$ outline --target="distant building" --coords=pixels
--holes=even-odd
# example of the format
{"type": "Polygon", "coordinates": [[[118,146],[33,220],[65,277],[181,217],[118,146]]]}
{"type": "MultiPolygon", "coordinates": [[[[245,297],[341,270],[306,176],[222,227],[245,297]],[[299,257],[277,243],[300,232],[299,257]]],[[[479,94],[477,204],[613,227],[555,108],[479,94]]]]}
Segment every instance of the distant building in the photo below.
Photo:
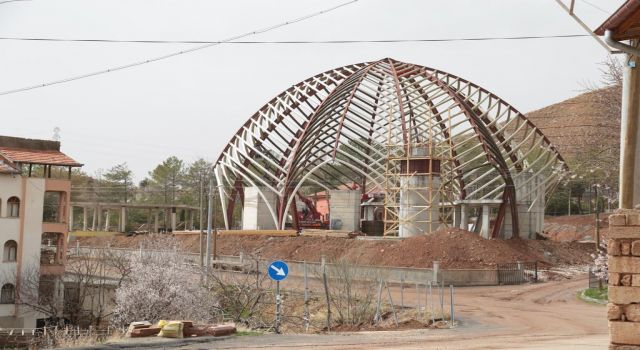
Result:
{"type": "Polygon", "coordinates": [[[56,301],[62,303],[63,293],[62,277],[65,271],[66,249],[71,188],[71,169],[82,165],[60,151],[60,142],[0,136],[0,243],[3,247],[0,268],[0,327],[34,328],[44,316],[23,305],[19,300],[23,295],[29,295],[32,299],[23,303],[32,303],[36,300],[56,301]],[[28,275],[32,275],[28,284],[25,280],[28,275]],[[25,287],[33,290],[26,291],[25,287]]]}

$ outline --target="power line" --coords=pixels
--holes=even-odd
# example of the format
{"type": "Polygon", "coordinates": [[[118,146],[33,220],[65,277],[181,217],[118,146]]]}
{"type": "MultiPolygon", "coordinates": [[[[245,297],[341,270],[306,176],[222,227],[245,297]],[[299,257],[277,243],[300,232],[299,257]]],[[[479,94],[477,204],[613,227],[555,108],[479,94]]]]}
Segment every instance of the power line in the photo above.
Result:
{"type": "Polygon", "coordinates": [[[23,41],[62,42],[111,43],[161,44],[253,44],[338,44],[369,43],[410,43],[433,42],[449,42],[472,41],[518,40],[546,39],[590,37],[586,34],[563,34],[559,35],[521,36],[489,37],[463,38],[420,39],[385,39],[363,40],[358,39],[354,40],[305,40],[283,41],[210,41],[188,40],[129,40],[107,39],[58,38],[20,37],[0,37],[0,40],[23,41]]]}
{"type": "Polygon", "coordinates": [[[90,73],[83,74],[30,86],[8,90],[0,92],[0,95],[6,95],[35,89],[65,83],[90,77],[109,73],[135,67],[185,54],[190,53],[214,46],[251,36],[264,33],[293,24],[324,14],[354,3],[359,0],[351,0],[327,9],[306,15],[278,24],[266,27],[218,41],[209,43],[183,50],[174,52],[127,64],[90,73]]]}
{"type": "Polygon", "coordinates": [[[580,0],[584,3],[604,13],[608,15],[610,14],[610,12],[590,2],[585,0],[580,0]]]}

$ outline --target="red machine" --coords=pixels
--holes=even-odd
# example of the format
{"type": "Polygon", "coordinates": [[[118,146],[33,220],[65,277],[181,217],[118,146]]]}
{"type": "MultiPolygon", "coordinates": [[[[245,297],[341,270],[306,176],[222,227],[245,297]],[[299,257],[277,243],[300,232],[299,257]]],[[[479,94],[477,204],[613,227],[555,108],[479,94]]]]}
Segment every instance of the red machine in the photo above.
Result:
{"type": "Polygon", "coordinates": [[[304,196],[297,192],[296,199],[303,203],[305,205],[296,205],[297,209],[298,221],[300,228],[307,228],[322,229],[328,227],[328,221],[325,221],[321,214],[317,210],[312,200],[304,196]]]}

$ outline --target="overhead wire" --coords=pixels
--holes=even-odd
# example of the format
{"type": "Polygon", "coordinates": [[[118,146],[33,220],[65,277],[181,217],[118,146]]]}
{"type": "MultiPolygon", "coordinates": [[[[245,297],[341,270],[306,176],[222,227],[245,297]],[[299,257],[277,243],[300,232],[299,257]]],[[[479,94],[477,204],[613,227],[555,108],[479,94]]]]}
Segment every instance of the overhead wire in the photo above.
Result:
{"type": "Polygon", "coordinates": [[[309,14],[284,22],[234,36],[218,41],[208,43],[198,46],[166,54],[139,61],[93,72],[47,82],[40,84],[13,89],[0,92],[0,96],[41,88],[73,81],[95,76],[114,72],[155,62],[201,50],[224,43],[267,32],[325,14],[357,2],[359,0],[351,0],[323,10],[309,14]]]}
{"type": "Polygon", "coordinates": [[[69,42],[92,43],[125,43],[148,44],[238,44],[246,45],[271,44],[343,44],[366,43],[410,43],[435,42],[485,41],[508,40],[556,39],[565,38],[591,37],[587,34],[561,34],[559,35],[542,35],[520,36],[510,36],[463,38],[401,39],[376,39],[368,40],[364,39],[344,40],[296,40],[284,41],[280,40],[272,41],[214,41],[192,40],[132,40],[110,39],[84,38],[55,38],[33,37],[0,37],[0,40],[21,41],[52,42],[69,42]]]}

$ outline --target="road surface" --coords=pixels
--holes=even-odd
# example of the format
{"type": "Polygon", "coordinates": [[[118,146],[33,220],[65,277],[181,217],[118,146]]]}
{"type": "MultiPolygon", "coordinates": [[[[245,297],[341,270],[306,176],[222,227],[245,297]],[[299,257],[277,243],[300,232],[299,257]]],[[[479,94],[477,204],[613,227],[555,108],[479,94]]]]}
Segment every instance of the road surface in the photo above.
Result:
{"type": "MultiPolygon", "coordinates": [[[[296,334],[249,336],[236,337],[219,341],[181,346],[180,349],[387,349],[596,349],[606,349],[609,344],[605,306],[586,303],[577,299],[576,294],[588,284],[585,275],[568,280],[516,286],[474,287],[458,288],[456,294],[456,317],[461,323],[457,328],[444,330],[428,329],[397,331],[319,334],[308,335],[296,334]]],[[[412,302],[415,296],[405,290],[405,300],[407,304],[412,302]]]]}

